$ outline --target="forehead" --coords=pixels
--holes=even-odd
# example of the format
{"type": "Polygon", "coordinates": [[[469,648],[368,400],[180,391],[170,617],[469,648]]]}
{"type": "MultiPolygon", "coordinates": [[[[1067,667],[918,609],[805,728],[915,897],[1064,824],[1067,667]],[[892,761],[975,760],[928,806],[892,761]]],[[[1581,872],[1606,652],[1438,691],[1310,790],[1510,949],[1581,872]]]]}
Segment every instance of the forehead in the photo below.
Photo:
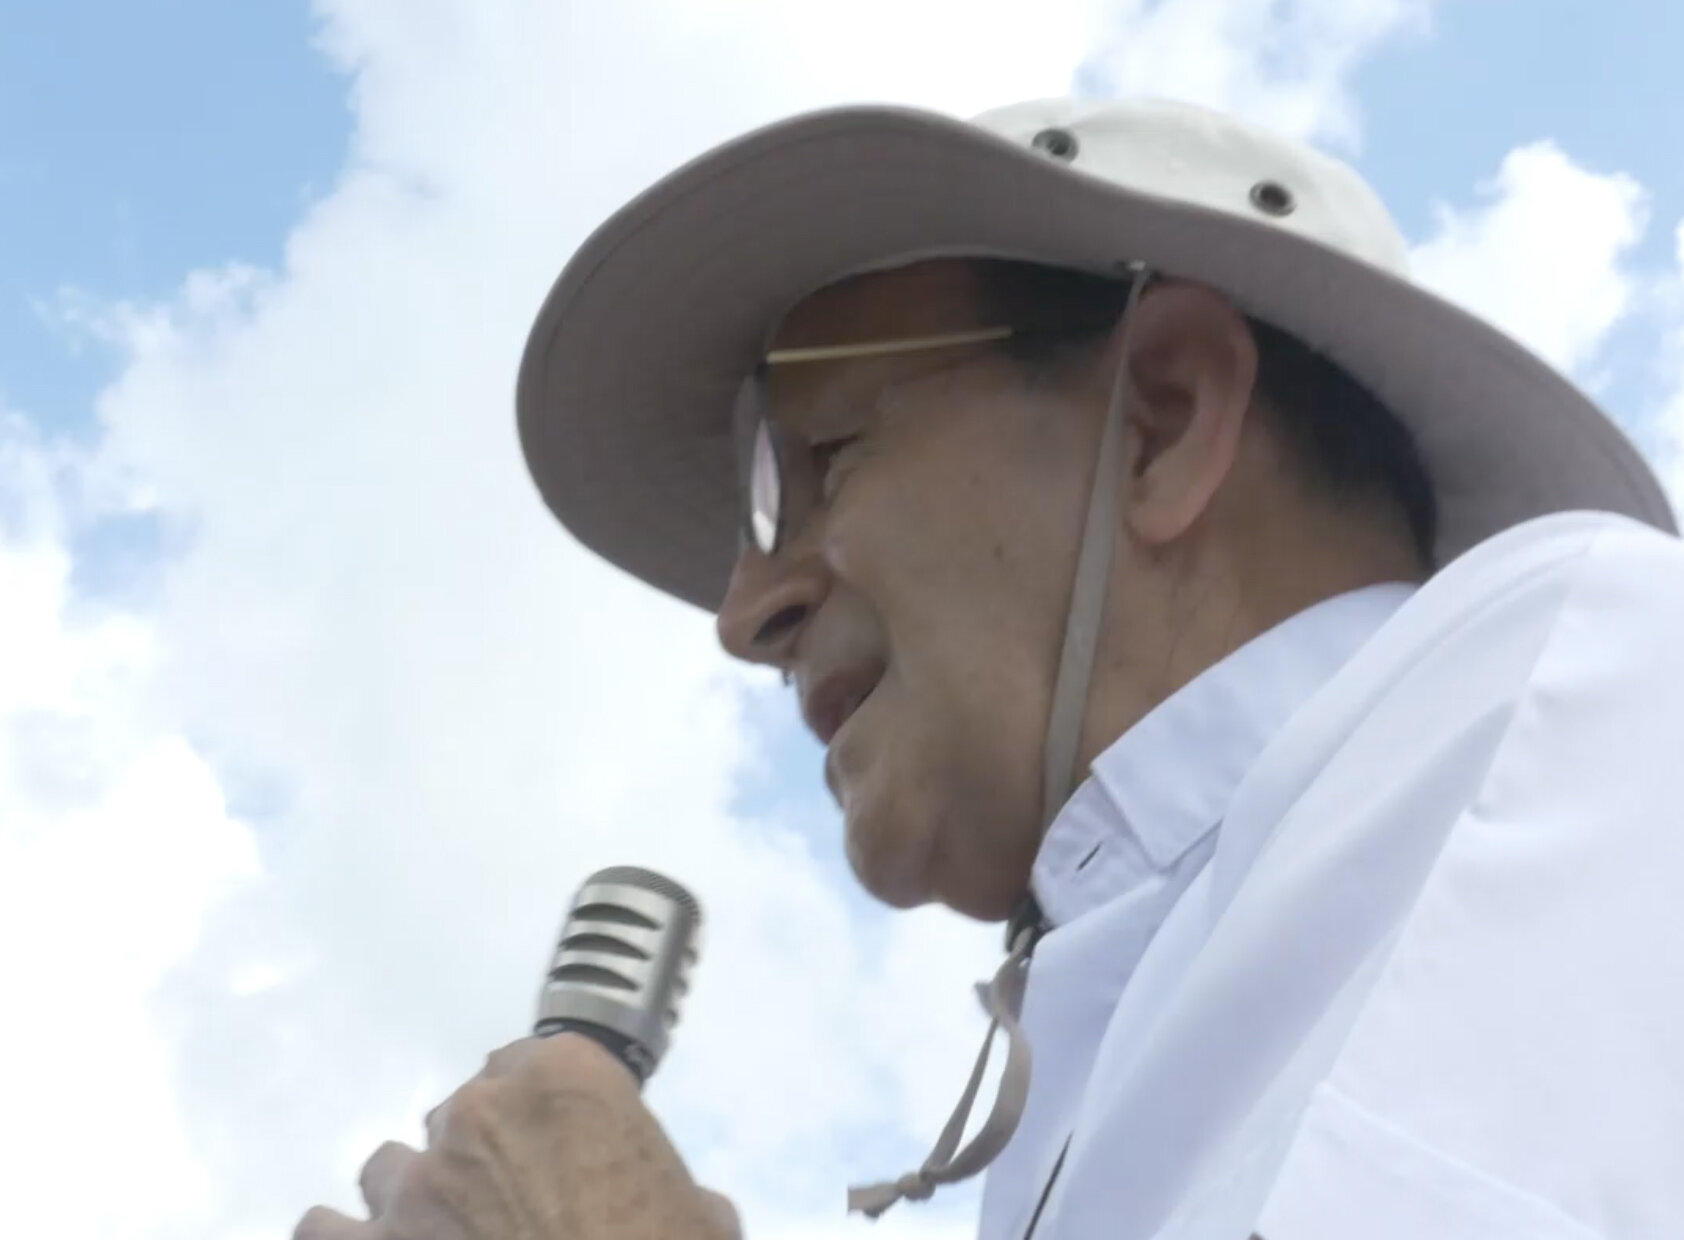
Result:
{"type": "Polygon", "coordinates": [[[974,326],[979,309],[981,281],[973,263],[962,259],[940,259],[851,277],[822,288],[796,304],[780,323],[771,345],[775,350],[895,339],[974,326]]]}
{"type": "MultiPolygon", "coordinates": [[[[798,303],[782,320],[769,346],[774,350],[899,341],[979,326],[981,279],[973,264],[963,259],[942,259],[859,275],[825,286],[798,303]]],[[[822,433],[855,416],[884,385],[930,364],[921,355],[885,355],[773,366],[767,381],[769,411],[775,421],[822,433]]]]}

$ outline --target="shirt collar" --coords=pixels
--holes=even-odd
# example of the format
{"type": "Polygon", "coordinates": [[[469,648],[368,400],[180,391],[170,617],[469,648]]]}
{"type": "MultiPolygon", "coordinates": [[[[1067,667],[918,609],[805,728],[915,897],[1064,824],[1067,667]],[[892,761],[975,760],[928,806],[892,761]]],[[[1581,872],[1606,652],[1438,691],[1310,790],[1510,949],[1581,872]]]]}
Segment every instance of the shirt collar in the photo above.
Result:
{"type": "Polygon", "coordinates": [[[1220,823],[1239,784],[1278,729],[1366,643],[1416,589],[1411,584],[1393,583],[1362,588],[1318,603],[1265,632],[1196,677],[1153,710],[1096,758],[1087,777],[1049,826],[1033,868],[1032,889],[1048,924],[1063,924],[1167,870],[1220,823]]]}

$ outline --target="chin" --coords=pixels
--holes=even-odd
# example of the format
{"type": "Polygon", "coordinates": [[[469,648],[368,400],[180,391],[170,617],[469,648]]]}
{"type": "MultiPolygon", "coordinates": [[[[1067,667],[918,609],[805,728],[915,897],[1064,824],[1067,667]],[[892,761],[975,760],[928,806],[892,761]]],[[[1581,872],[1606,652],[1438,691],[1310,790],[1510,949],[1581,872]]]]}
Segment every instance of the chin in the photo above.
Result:
{"type": "Polygon", "coordinates": [[[890,819],[876,819],[865,813],[847,815],[847,859],[858,882],[876,901],[902,912],[937,903],[964,917],[983,922],[1002,922],[1012,914],[1019,897],[1017,890],[1005,890],[999,874],[954,870],[951,857],[944,856],[932,808],[930,816],[900,814],[890,819]]]}
{"type": "Polygon", "coordinates": [[[1027,884],[1035,833],[1023,831],[1022,814],[1034,812],[1029,789],[1000,781],[999,771],[1014,769],[1012,764],[958,762],[947,744],[937,743],[925,717],[908,718],[891,710],[897,701],[885,693],[887,679],[862,706],[860,724],[837,736],[826,758],[826,780],[843,810],[846,854],[851,869],[863,889],[885,906],[903,911],[938,903],[963,916],[983,922],[1003,921],[1011,915],[1027,884]]]}
{"type": "Polygon", "coordinates": [[[948,805],[945,819],[937,818],[935,808],[922,824],[926,832],[919,874],[924,883],[920,903],[937,903],[964,917],[984,923],[1005,922],[1014,912],[1028,887],[1035,854],[1034,840],[1005,827],[1016,823],[1003,823],[985,813],[980,805],[965,811],[948,805]]]}
{"type": "Polygon", "coordinates": [[[1002,923],[1008,920],[1014,912],[1021,897],[1019,893],[1007,893],[966,888],[943,894],[938,897],[943,905],[958,914],[982,923],[1002,923]]]}
{"type": "Polygon", "coordinates": [[[961,916],[983,923],[1005,922],[1015,910],[1020,896],[1019,892],[984,888],[982,884],[960,881],[943,883],[939,874],[932,875],[920,870],[914,878],[888,865],[872,865],[869,858],[859,858],[850,850],[850,863],[857,879],[865,890],[881,903],[898,911],[907,911],[936,903],[961,916]]]}
{"type": "Polygon", "coordinates": [[[857,880],[868,893],[885,905],[898,910],[910,910],[933,902],[937,898],[930,885],[928,823],[920,821],[917,814],[883,814],[879,808],[884,798],[862,793],[850,796],[844,813],[847,860],[857,880]]]}
{"type": "Polygon", "coordinates": [[[860,881],[865,890],[880,903],[895,911],[901,912],[914,910],[935,902],[935,897],[926,891],[908,886],[897,888],[875,883],[866,877],[860,875],[860,881]]]}
{"type": "Polygon", "coordinates": [[[848,852],[849,864],[857,880],[870,895],[890,908],[903,911],[917,908],[933,902],[936,898],[920,870],[908,867],[901,858],[884,856],[881,849],[855,847],[851,843],[848,852]]]}

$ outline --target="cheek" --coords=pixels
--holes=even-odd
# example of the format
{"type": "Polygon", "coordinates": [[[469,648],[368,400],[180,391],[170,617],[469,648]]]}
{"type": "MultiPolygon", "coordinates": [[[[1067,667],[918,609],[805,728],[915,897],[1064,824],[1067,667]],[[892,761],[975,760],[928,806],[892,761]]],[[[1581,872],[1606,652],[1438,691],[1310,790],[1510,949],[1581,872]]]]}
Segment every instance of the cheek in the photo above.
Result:
{"type": "Polygon", "coordinates": [[[840,490],[826,524],[826,555],[839,580],[868,603],[881,624],[888,670],[871,724],[856,734],[857,751],[838,755],[851,774],[850,850],[856,870],[879,895],[920,889],[915,874],[923,873],[949,905],[990,908],[983,893],[1039,833],[1041,755],[1079,518],[1046,501],[1054,480],[974,444],[950,443],[941,455],[906,454],[857,469],[840,490]]]}
{"type": "Polygon", "coordinates": [[[866,727],[856,730],[832,757],[844,777],[848,861],[865,888],[893,907],[909,907],[932,898],[971,916],[989,917],[1008,909],[1039,836],[1039,729],[1032,714],[1011,708],[1024,700],[1008,692],[1009,669],[997,669],[987,680],[949,663],[938,653],[935,666],[922,666],[915,678],[889,672],[866,727]]]}
{"type": "Polygon", "coordinates": [[[906,439],[856,469],[840,488],[826,522],[825,557],[838,578],[871,600],[883,619],[894,659],[938,649],[951,660],[994,667],[1006,662],[1021,669],[1053,662],[1076,555],[1086,478],[1046,452],[1025,453],[1011,437],[969,433],[935,434],[906,439]]]}

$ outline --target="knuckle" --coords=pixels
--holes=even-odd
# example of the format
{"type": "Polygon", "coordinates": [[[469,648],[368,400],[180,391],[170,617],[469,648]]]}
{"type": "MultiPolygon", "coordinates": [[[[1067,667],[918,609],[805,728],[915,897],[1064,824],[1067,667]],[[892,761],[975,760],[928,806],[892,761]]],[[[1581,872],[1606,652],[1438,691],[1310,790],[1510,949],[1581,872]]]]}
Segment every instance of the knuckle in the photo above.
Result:
{"type": "Polygon", "coordinates": [[[445,1183],[440,1162],[436,1157],[423,1156],[418,1158],[407,1168],[402,1199],[407,1202],[434,1204],[444,1197],[445,1183]]]}
{"type": "Polygon", "coordinates": [[[702,1209],[709,1236],[718,1240],[741,1240],[742,1232],[740,1216],[733,1202],[723,1194],[710,1190],[702,1189],[701,1194],[702,1209]]]}
{"type": "Polygon", "coordinates": [[[299,1221],[292,1232],[292,1240],[325,1240],[331,1233],[329,1229],[334,1216],[333,1212],[322,1206],[314,1206],[307,1211],[299,1221]]]}
{"type": "Polygon", "coordinates": [[[530,1062],[538,1046],[542,1044],[540,1040],[531,1037],[521,1039],[493,1051],[487,1056],[482,1074],[488,1078],[514,1073],[530,1062]]]}
{"type": "Polygon", "coordinates": [[[623,1065],[592,1039],[576,1034],[560,1034],[547,1039],[534,1061],[536,1067],[551,1086],[582,1094],[586,1093],[612,1097],[625,1092],[636,1092],[631,1075],[623,1065]]]}
{"type": "Polygon", "coordinates": [[[412,1151],[402,1143],[394,1140],[388,1140],[378,1147],[362,1166],[358,1179],[359,1187],[366,1191],[379,1186],[393,1175],[412,1151]]]}
{"type": "Polygon", "coordinates": [[[383,1236],[402,1238],[436,1235],[441,1218],[455,1218],[462,1215],[464,1207],[460,1184],[444,1164],[451,1156],[428,1153],[419,1156],[406,1168],[402,1190],[394,1196],[386,1213],[382,1216],[383,1236]]]}
{"type": "Polygon", "coordinates": [[[446,1131],[472,1133],[481,1132],[495,1124],[497,1105],[497,1093],[488,1082],[476,1079],[461,1087],[450,1099],[441,1118],[446,1131]]]}

